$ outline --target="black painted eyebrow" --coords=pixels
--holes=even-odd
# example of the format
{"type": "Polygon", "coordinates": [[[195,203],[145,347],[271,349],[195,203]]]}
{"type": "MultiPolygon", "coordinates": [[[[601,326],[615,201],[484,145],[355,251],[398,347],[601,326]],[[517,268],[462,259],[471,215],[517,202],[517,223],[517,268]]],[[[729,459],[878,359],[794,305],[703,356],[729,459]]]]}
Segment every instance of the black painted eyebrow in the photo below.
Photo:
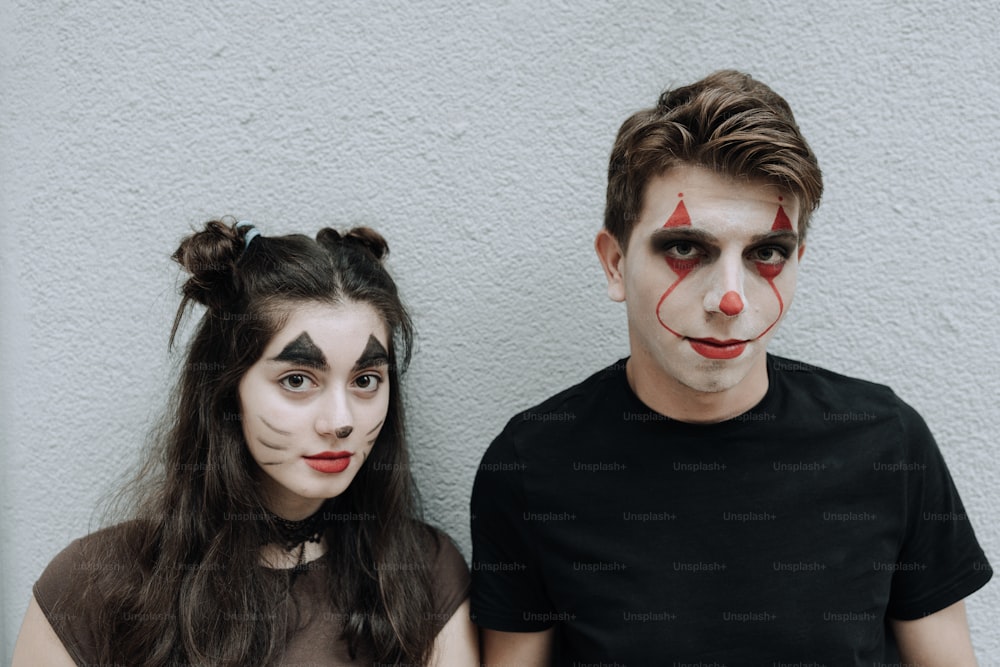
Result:
{"type": "Polygon", "coordinates": [[[374,335],[370,334],[366,346],[358,359],[355,363],[352,372],[356,372],[364,368],[374,366],[389,365],[389,354],[381,343],[374,335]]]}
{"type": "Polygon", "coordinates": [[[658,250],[666,243],[671,241],[684,240],[696,241],[705,244],[714,245],[718,245],[718,239],[715,235],[700,229],[685,226],[681,227],[660,228],[653,232],[650,238],[650,244],[654,250],[658,250]]]}
{"type": "MultiPolygon", "coordinates": [[[[718,237],[701,229],[686,227],[674,227],[670,228],[659,228],[650,235],[650,244],[654,251],[659,251],[665,244],[673,241],[684,240],[699,242],[703,244],[716,246],[720,243],[718,237]]],[[[773,230],[760,234],[756,234],[750,238],[749,244],[754,245],[764,242],[787,242],[794,245],[798,245],[798,235],[792,230],[773,230]]]]}
{"type": "Polygon", "coordinates": [[[786,241],[797,246],[799,238],[797,233],[791,230],[783,229],[779,229],[756,235],[751,238],[751,244],[756,244],[763,241],[772,241],[781,242],[786,241]]]}
{"type": "Polygon", "coordinates": [[[315,344],[307,332],[304,332],[287,345],[277,356],[273,357],[271,361],[286,362],[305,365],[316,369],[325,371],[329,369],[327,361],[323,353],[315,344]]]}

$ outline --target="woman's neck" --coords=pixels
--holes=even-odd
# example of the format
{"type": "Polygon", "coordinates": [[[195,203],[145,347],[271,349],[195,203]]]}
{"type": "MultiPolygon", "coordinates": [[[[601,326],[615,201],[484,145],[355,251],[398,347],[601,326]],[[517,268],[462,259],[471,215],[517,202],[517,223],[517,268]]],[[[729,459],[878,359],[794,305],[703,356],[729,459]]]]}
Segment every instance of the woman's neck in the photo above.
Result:
{"type": "Polygon", "coordinates": [[[327,552],[325,538],[318,543],[307,541],[295,546],[290,550],[281,545],[274,543],[270,543],[261,547],[261,564],[265,567],[272,569],[291,569],[319,558],[327,552]]]}

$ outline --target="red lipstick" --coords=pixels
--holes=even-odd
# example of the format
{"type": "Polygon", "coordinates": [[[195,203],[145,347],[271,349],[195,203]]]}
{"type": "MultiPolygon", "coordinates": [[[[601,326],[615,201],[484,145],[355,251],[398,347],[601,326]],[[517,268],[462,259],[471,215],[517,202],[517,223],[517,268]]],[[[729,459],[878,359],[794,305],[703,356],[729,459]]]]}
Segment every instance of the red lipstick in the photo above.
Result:
{"type": "Polygon", "coordinates": [[[688,338],[688,342],[695,351],[706,358],[713,359],[731,359],[739,356],[743,353],[748,341],[736,340],[732,340],[722,341],[710,338],[702,339],[698,339],[688,338]]]}
{"type": "Polygon", "coordinates": [[[304,457],[305,463],[315,470],[322,473],[338,473],[344,471],[350,464],[352,453],[345,451],[326,451],[315,455],[304,457]]]}

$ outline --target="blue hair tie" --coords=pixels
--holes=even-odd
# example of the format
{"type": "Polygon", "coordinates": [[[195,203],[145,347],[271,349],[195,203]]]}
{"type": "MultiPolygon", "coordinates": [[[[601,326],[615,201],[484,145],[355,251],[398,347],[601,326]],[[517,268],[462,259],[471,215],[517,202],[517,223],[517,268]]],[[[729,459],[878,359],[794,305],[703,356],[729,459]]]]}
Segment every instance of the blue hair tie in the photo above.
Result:
{"type": "Polygon", "coordinates": [[[245,220],[237,222],[236,228],[247,227],[251,228],[245,233],[244,240],[244,251],[249,247],[252,241],[260,235],[259,230],[255,228],[253,223],[250,221],[245,220]]]}

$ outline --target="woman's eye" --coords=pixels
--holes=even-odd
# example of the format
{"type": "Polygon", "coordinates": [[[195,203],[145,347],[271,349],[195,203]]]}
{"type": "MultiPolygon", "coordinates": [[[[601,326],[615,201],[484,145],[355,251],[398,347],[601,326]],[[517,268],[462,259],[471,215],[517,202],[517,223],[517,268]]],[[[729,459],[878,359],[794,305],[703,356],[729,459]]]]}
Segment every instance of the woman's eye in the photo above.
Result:
{"type": "Polygon", "coordinates": [[[368,374],[358,377],[355,381],[355,385],[360,389],[366,392],[375,392],[378,388],[382,380],[380,376],[373,374],[368,374]]]}
{"type": "Polygon", "coordinates": [[[308,376],[301,374],[291,374],[281,379],[280,384],[285,388],[294,392],[304,392],[311,388],[312,382],[308,376]]]}

